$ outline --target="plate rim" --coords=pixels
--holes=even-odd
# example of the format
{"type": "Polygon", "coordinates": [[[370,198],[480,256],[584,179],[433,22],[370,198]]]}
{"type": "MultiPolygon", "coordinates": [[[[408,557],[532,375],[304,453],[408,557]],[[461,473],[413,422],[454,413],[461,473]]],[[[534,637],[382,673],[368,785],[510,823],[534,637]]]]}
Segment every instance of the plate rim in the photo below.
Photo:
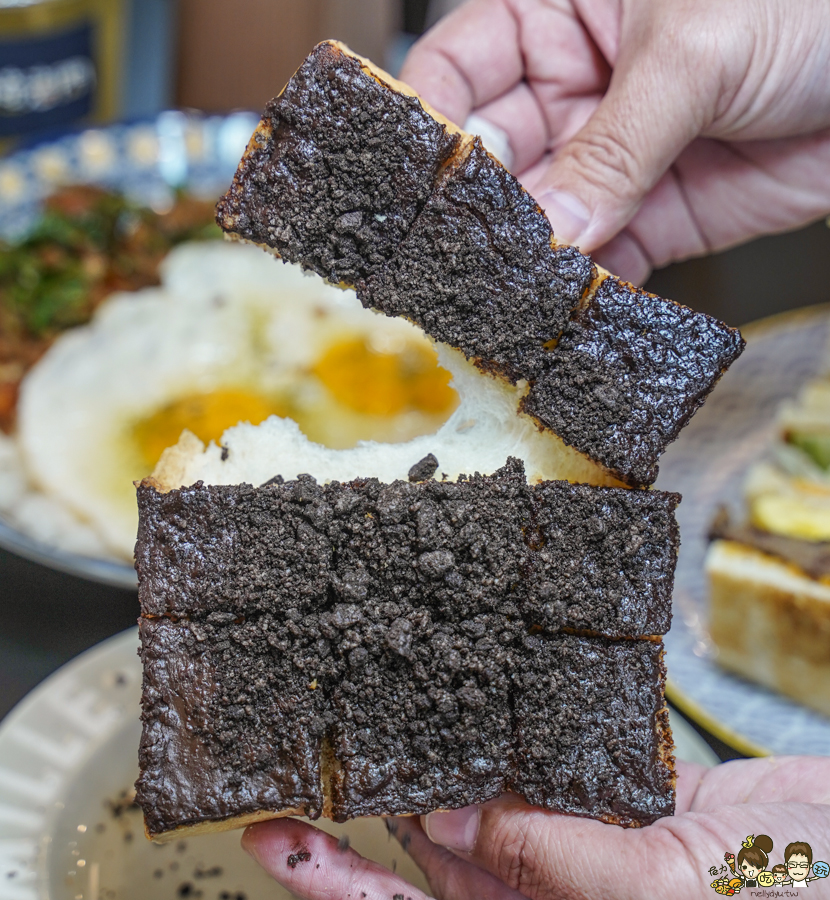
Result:
{"type": "MultiPolygon", "coordinates": [[[[748,757],[775,756],[777,751],[763,745],[722,720],[680,686],[669,674],[667,678],[665,691],[667,699],[683,714],[734,750],[748,757]]],[[[808,322],[812,319],[830,320],[830,301],[786,310],[737,326],[748,345],[753,341],[770,335],[780,329],[808,322]]],[[[774,692],[777,698],[789,704],[796,710],[814,711],[785,695],[774,692]]],[[[740,679],[758,692],[771,690],[746,679],[740,679]]],[[[741,678],[736,674],[720,669],[714,659],[709,659],[710,665],[732,678],[741,678]]],[[[827,726],[830,730],[830,719],[827,726]]]]}
{"type": "Polygon", "coordinates": [[[665,689],[666,698],[684,715],[702,727],[714,737],[721,741],[732,749],[748,757],[762,757],[775,755],[772,750],[754,742],[737,731],[724,724],[716,717],[709,713],[703,705],[689,696],[668,677],[665,689]]]}

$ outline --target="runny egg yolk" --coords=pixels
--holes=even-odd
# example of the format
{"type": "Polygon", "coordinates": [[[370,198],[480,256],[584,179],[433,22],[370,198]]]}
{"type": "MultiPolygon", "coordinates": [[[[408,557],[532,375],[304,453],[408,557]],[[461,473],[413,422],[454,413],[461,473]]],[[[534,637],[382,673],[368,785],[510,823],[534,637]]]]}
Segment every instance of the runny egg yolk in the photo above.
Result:
{"type": "Polygon", "coordinates": [[[221,388],[210,392],[187,395],[164,406],[135,424],[132,438],[147,469],[152,471],[165,449],[176,444],[183,430],[188,429],[207,445],[211,440],[219,444],[224,430],[246,421],[256,426],[271,415],[295,417],[301,428],[325,445],[352,446],[359,440],[389,440],[383,431],[388,422],[405,413],[421,413],[435,428],[435,420],[447,418],[458,403],[458,396],[449,384],[451,374],[438,366],[436,354],[429,345],[409,341],[397,342],[387,350],[376,350],[369,338],[360,336],[343,340],[330,346],[308,372],[296,374],[295,390],[281,399],[247,388],[221,388]],[[307,407],[302,398],[302,382],[310,376],[318,379],[328,390],[330,401],[307,407]],[[329,430],[318,433],[325,422],[329,430]]]}
{"type": "Polygon", "coordinates": [[[410,410],[436,415],[451,412],[458,401],[458,396],[449,384],[451,374],[438,366],[436,355],[430,347],[408,341],[398,352],[377,352],[363,336],[337,343],[330,347],[315,364],[313,371],[340,404],[358,413],[381,416],[391,416],[410,410]]]}
{"type": "Polygon", "coordinates": [[[288,411],[286,405],[275,399],[251,390],[240,388],[223,388],[210,392],[185,396],[163,407],[134,425],[133,437],[140,451],[142,459],[150,470],[155,466],[164,450],[176,444],[183,430],[187,429],[192,432],[206,444],[212,440],[218,443],[225,430],[243,421],[258,425],[271,415],[286,416],[288,411]]]}

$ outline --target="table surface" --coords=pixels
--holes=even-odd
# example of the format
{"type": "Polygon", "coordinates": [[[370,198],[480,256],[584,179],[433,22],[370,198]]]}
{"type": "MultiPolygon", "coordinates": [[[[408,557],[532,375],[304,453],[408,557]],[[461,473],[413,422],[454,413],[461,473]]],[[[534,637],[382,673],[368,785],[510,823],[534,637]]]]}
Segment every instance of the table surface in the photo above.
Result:
{"type": "Polygon", "coordinates": [[[77,655],[104,639],[136,624],[139,608],[136,592],[102,585],[46,568],[0,549],[0,701],[0,717],[4,716],[25,694],[56,669],[77,655]]]}

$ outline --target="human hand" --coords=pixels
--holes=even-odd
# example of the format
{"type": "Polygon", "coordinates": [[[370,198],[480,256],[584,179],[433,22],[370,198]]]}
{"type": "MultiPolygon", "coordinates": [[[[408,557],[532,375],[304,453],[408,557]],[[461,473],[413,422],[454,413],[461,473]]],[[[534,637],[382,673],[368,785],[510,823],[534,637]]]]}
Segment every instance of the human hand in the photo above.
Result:
{"type": "Polygon", "coordinates": [[[593,254],[596,260],[628,280],[642,282],[654,266],[724,248],[762,234],[793,229],[830,212],[830,80],[825,76],[830,53],[830,10],[825,0],[610,0],[471,0],[437,24],[412,48],[401,74],[433,107],[461,124],[472,111],[506,131],[513,154],[513,170],[548,213],[557,237],[593,254]]]}
{"type": "MultiPolygon", "coordinates": [[[[771,758],[732,762],[710,769],[678,762],[677,813],[642,829],[626,829],[586,819],[554,814],[531,807],[510,794],[482,806],[425,816],[426,832],[415,816],[390,820],[390,829],[426,875],[437,900],[570,900],[649,898],[666,895],[667,885],[695,897],[711,890],[708,870],[727,848],[748,834],[767,833],[776,841],[772,856],[781,856],[788,842],[805,839],[815,848],[830,846],[830,759],[814,757],[771,758]]],[[[392,900],[398,895],[409,900],[426,900],[425,895],[395,874],[349,850],[340,850],[336,839],[299,820],[284,818],[249,827],[242,838],[243,847],[292,893],[307,900],[392,900]],[[287,859],[304,847],[311,856],[305,865],[288,866],[287,859]]]]}

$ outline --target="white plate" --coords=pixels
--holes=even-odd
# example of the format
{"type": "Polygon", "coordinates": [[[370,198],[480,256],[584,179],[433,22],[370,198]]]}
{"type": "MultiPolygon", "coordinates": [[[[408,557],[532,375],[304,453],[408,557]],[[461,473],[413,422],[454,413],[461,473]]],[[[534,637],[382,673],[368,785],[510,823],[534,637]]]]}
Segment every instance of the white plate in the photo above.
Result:
{"type": "MultiPolygon", "coordinates": [[[[144,839],[141,812],[123,802],[137,775],[136,758],[140,732],[139,711],[141,668],[137,655],[138,635],[134,628],[102,643],[60,669],[16,707],[0,727],[0,900],[161,900],[183,896],[233,900],[290,897],[239,849],[240,832],[227,832],[159,846],[144,839]]],[[[381,819],[358,819],[340,826],[326,821],[316,823],[330,833],[347,835],[353,848],[388,867],[428,893],[428,886],[414,863],[388,835],[381,819]]],[[[679,757],[709,765],[716,757],[690,726],[675,716],[673,724],[679,757]]]]}
{"type": "Polygon", "coordinates": [[[727,503],[740,521],[744,516],[743,483],[748,466],[766,453],[777,434],[776,415],[783,400],[795,397],[804,384],[826,366],[830,316],[830,307],[815,307],[766,319],[742,329],[748,346],[709,399],[661,461],[657,486],[683,495],[678,511],[682,546],[675,578],[673,626],[666,639],[668,674],[667,696],[679,709],[729,745],[748,755],[785,754],[830,755],[830,720],[786,698],[722,670],[715,661],[716,653],[707,633],[708,589],[703,567],[708,531],[718,505],[727,503]]]}

